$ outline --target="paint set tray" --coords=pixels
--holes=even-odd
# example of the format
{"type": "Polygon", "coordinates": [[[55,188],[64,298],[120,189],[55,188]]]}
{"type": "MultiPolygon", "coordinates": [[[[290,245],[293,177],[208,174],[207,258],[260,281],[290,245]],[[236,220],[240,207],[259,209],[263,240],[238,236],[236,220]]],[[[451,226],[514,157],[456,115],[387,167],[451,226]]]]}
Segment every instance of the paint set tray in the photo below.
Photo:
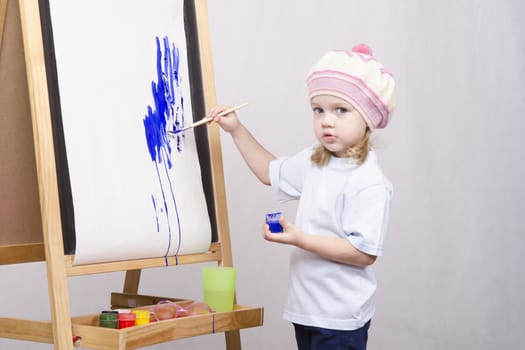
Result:
{"type": "Polygon", "coordinates": [[[208,334],[219,333],[253,327],[261,326],[263,322],[263,308],[235,305],[231,312],[212,313],[195,315],[161,321],[120,329],[103,328],[98,326],[98,315],[91,315],[72,318],[72,328],[76,346],[94,349],[134,349],[165,342],[185,338],[208,334]]]}
{"type": "MultiPolygon", "coordinates": [[[[99,315],[97,314],[76,317],[72,317],[72,330],[76,346],[94,349],[134,349],[179,339],[262,326],[264,308],[239,305],[234,305],[233,310],[228,312],[205,313],[170,319],[119,329],[99,327],[99,315]]],[[[125,308],[150,309],[157,305],[160,300],[169,300],[183,306],[193,302],[190,300],[176,299],[132,294],[128,293],[111,293],[111,303],[113,309],[125,308]]]]}

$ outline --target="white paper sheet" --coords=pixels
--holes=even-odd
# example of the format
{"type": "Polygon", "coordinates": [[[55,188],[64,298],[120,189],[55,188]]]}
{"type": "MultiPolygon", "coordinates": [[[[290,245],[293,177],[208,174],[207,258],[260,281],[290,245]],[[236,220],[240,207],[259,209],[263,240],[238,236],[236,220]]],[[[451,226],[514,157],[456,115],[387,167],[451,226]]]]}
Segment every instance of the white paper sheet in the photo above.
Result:
{"type": "Polygon", "coordinates": [[[183,1],[163,0],[147,1],[87,1],[51,0],[50,5],[64,130],[73,201],[76,238],[75,264],[80,264],[206,252],[211,242],[211,229],[202,184],[193,131],[181,133],[174,139],[167,136],[166,131],[192,123],[192,115],[183,11],[183,1]]]}

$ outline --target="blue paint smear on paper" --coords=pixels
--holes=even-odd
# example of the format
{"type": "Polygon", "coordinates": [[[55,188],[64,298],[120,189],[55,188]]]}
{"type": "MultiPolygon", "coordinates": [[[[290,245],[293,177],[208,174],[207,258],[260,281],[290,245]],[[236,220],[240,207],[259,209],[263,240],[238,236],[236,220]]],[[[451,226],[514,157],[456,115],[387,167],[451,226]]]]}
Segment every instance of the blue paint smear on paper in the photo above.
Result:
{"type": "Polygon", "coordinates": [[[157,207],[155,197],[152,195],[151,195],[153,206],[155,210],[156,227],[156,231],[158,232],[160,231],[158,215],[157,214],[157,207]]]}
{"type": "Polygon", "coordinates": [[[170,171],[173,167],[172,152],[183,152],[184,133],[177,134],[172,139],[168,134],[168,130],[175,131],[181,128],[184,124],[184,99],[180,92],[179,67],[179,50],[174,44],[170,44],[168,38],[164,37],[162,41],[156,36],[156,56],[157,80],[151,82],[151,88],[154,105],[147,105],[147,113],[143,120],[145,131],[145,136],[149,153],[154,164],[156,173],[159,183],[161,200],[156,199],[152,194],[152,200],[155,213],[156,226],[157,232],[160,232],[160,227],[158,211],[162,214],[162,219],[166,220],[168,232],[168,242],[165,256],[167,265],[167,256],[171,245],[172,231],[176,228],[179,237],[177,250],[175,256],[179,253],[181,242],[181,225],[172,183],[170,176],[170,171]],[[176,224],[171,222],[169,207],[174,208],[176,224]],[[175,151],[173,150],[171,142],[175,142],[175,151]]]}

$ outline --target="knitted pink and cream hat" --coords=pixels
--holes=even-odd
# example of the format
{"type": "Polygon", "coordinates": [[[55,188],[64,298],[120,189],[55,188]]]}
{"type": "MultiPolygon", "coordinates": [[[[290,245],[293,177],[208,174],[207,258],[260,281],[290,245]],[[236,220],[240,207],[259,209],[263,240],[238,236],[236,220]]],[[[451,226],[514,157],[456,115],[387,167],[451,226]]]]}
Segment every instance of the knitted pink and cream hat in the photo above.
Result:
{"type": "Polygon", "coordinates": [[[390,119],[391,114],[395,108],[396,104],[395,83],[391,73],[384,68],[372,55],[372,50],[365,44],[356,45],[351,51],[331,51],[322,56],[320,60],[313,66],[307,76],[307,84],[309,97],[328,94],[342,98],[348,101],[361,113],[367,124],[372,130],[386,127],[390,119]]]}

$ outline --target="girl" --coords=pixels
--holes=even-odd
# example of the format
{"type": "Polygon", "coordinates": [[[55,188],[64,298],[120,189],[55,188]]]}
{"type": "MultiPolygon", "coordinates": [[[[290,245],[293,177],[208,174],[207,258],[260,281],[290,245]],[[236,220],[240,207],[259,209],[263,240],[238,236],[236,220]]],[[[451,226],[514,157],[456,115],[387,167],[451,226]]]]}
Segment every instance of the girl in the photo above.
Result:
{"type": "Polygon", "coordinates": [[[296,247],[291,256],[288,300],[284,312],[284,318],[293,323],[299,350],[308,349],[366,349],[370,321],[374,313],[374,297],[376,282],[371,266],[382,253],[388,220],[392,186],[379,167],[375,154],[370,148],[370,136],[373,130],[387,126],[396,103],[393,77],[373,56],[370,48],[362,43],[349,51],[331,51],[322,56],[307,75],[307,85],[313,116],[313,125],[318,144],[290,157],[277,158],[263,147],[242,124],[234,112],[219,118],[219,113],[225,110],[226,106],[217,107],[208,114],[230,135],[248,166],[261,182],[274,188],[279,201],[300,200],[295,225],[281,217],[284,233],[271,233],[267,224],[263,225],[263,236],[268,241],[292,245],[296,247]]]}

